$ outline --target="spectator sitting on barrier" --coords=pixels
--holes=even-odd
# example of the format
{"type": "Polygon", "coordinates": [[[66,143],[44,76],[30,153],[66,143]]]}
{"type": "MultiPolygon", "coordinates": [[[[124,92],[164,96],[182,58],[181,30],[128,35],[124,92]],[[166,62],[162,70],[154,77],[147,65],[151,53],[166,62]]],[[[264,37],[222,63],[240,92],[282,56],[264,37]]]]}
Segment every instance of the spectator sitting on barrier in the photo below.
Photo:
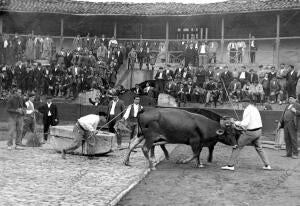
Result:
{"type": "Polygon", "coordinates": [[[255,103],[262,103],[262,102],[264,98],[264,93],[262,85],[257,81],[255,81],[250,88],[250,90],[251,100],[255,103]]]}
{"type": "Polygon", "coordinates": [[[207,92],[206,95],[205,107],[206,106],[210,104],[210,102],[214,101],[215,93],[216,95],[215,91],[217,90],[217,84],[214,80],[213,77],[209,77],[209,80],[210,81],[206,82],[204,87],[207,92]]]}
{"type": "Polygon", "coordinates": [[[168,81],[169,80],[165,85],[164,91],[165,93],[170,95],[174,97],[177,97],[175,96],[176,92],[176,87],[177,87],[176,83],[170,75],[169,77],[168,81]]]}
{"type": "MultiPolygon", "coordinates": [[[[277,102],[277,98],[280,93],[280,88],[279,81],[277,79],[276,74],[275,76],[271,76],[273,77],[270,82],[270,100],[272,104],[277,102]]],[[[280,100],[280,97],[279,98],[280,100]]]]}
{"type": "Polygon", "coordinates": [[[179,104],[182,103],[184,103],[185,105],[186,101],[186,88],[183,83],[182,81],[180,84],[179,82],[179,87],[177,91],[176,90],[176,95],[177,101],[179,104]]]}
{"type": "Polygon", "coordinates": [[[90,138],[95,138],[95,137],[97,133],[97,127],[98,125],[102,125],[106,123],[106,114],[99,112],[99,114],[98,115],[92,114],[87,115],[82,117],[78,119],[74,126],[73,131],[74,135],[74,139],[70,146],[66,147],[67,148],[62,149],[61,154],[63,159],[67,158],[66,157],[66,154],[75,150],[81,146],[82,145],[82,141],[89,141],[90,138]]]}
{"type": "Polygon", "coordinates": [[[130,90],[137,95],[141,95],[143,91],[142,90],[139,85],[140,84],[135,84],[135,87],[130,90]]]}
{"type": "Polygon", "coordinates": [[[206,93],[205,89],[204,89],[197,85],[196,84],[194,90],[193,88],[192,98],[192,102],[197,103],[204,103],[205,95],[205,91],[206,93]]]}
{"type": "Polygon", "coordinates": [[[249,81],[247,81],[243,87],[242,90],[242,98],[249,98],[249,100],[251,95],[250,94],[250,86],[251,86],[249,81]]]}
{"type": "Polygon", "coordinates": [[[238,78],[234,78],[232,82],[230,84],[228,89],[229,91],[229,95],[232,99],[233,97],[233,101],[238,102],[241,100],[241,83],[236,79],[238,78]]]}
{"type": "Polygon", "coordinates": [[[154,98],[155,94],[154,96],[154,88],[150,86],[150,83],[148,82],[147,81],[146,86],[143,90],[143,94],[148,96],[154,98]]]}

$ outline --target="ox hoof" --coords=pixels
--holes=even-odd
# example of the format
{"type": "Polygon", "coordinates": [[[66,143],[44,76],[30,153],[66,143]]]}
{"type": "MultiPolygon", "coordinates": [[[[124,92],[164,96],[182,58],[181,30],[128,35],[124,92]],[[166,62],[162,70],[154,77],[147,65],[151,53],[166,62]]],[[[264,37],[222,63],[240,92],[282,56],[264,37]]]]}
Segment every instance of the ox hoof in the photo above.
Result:
{"type": "Polygon", "coordinates": [[[186,164],[188,162],[184,160],[177,160],[176,163],[179,164],[186,164]]]}
{"type": "Polygon", "coordinates": [[[203,168],[204,166],[205,165],[202,164],[198,165],[198,168],[203,168]]]}
{"type": "Polygon", "coordinates": [[[130,161],[126,160],[122,162],[124,163],[123,164],[126,166],[130,166],[129,162],[130,161]]]}

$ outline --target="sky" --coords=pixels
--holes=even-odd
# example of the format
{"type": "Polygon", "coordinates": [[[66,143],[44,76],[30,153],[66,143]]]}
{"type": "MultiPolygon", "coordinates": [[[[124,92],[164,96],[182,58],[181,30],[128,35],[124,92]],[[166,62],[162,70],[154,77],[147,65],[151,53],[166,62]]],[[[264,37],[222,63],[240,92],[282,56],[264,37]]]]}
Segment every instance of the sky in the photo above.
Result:
{"type": "Polygon", "coordinates": [[[76,0],[78,1],[82,1],[99,2],[114,2],[135,3],[151,3],[162,2],[167,3],[171,2],[182,3],[193,3],[197,4],[206,3],[211,3],[224,1],[226,0],[76,0]]]}

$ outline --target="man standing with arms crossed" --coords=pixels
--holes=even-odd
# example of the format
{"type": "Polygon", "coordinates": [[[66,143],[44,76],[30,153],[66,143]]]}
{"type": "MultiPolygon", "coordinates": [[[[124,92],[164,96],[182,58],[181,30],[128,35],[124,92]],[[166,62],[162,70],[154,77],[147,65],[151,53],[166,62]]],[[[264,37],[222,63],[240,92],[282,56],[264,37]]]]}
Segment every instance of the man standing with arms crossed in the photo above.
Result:
{"type": "Polygon", "coordinates": [[[245,130],[243,134],[242,133],[238,140],[238,145],[233,147],[232,153],[228,164],[220,169],[234,171],[234,166],[237,162],[238,157],[240,153],[244,146],[254,146],[257,152],[264,164],[263,169],[266,170],[271,170],[271,167],[269,161],[264,152],[262,146],[260,138],[261,138],[262,128],[262,123],[260,114],[258,110],[254,105],[250,104],[250,99],[245,98],[244,100],[243,98],[243,106],[245,109],[243,113],[243,120],[241,121],[235,121],[234,124],[238,126],[243,128],[245,130]]]}
{"type": "Polygon", "coordinates": [[[290,96],[289,99],[289,103],[285,109],[278,124],[278,128],[276,129],[283,128],[284,128],[284,138],[286,145],[286,153],[287,153],[285,157],[290,157],[294,159],[298,159],[298,154],[297,133],[297,117],[295,117],[300,115],[300,105],[296,103],[296,99],[294,96],[290,96]]]}

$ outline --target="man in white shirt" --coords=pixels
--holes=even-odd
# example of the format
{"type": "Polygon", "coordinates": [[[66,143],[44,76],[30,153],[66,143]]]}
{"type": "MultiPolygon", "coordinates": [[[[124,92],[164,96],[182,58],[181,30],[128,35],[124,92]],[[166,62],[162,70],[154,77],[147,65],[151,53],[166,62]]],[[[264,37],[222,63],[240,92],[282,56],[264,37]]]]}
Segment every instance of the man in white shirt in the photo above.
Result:
{"type": "Polygon", "coordinates": [[[35,129],[35,111],[33,102],[35,97],[36,96],[32,93],[31,93],[27,96],[29,97],[28,101],[25,102],[26,108],[26,113],[24,119],[24,124],[23,128],[22,137],[20,141],[21,146],[22,144],[22,140],[28,131],[34,133],[35,129]]]}
{"type": "Polygon", "coordinates": [[[229,162],[227,166],[221,167],[223,168],[221,169],[234,171],[234,166],[237,162],[238,157],[243,147],[249,145],[254,146],[257,152],[264,164],[263,169],[266,170],[271,170],[271,167],[269,161],[264,152],[262,148],[262,145],[260,140],[262,128],[262,123],[260,114],[258,110],[254,105],[250,104],[250,100],[246,98],[242,100],[244,101],[243,106],[245,109],[243,115],[243,120],[241,121],[235,121],[234,124],[244,129],[245,130],[243,134],[242,133],[238,140],[238,145],[234,146],[232,152],[229,162]]]}
{"type": "Polygon", "coordinates": [[[128,107],[123,117],[123,119],[128,121],[128,125],[131,131],[130,138],[131,141],[135,136],[139,135],[138,134],[138,121],[137,116],[138,118],[138,113],[143,110],[143,108],[140,104],[140,97],[138,96],[137,95],[134,99],[134,103],[128,106],[128,107]]]}
{"type": "Polygon", "coordinates": [[[87,115],[82,117],[78,119],[74,126],[73,131],[74,135],[74,139],[70,146],[66,148],[61,150],[62,158],[64,159],[66,158],[66,154],[71,152],[75,150],[81,146],[82,145],[82,141],[86,141],[89,137],[94,136],[97,134],[97,126],[105,124],[106,120],[105,114],[101,112],[100,111],[98,115],[92,114],[87,115]]]}

